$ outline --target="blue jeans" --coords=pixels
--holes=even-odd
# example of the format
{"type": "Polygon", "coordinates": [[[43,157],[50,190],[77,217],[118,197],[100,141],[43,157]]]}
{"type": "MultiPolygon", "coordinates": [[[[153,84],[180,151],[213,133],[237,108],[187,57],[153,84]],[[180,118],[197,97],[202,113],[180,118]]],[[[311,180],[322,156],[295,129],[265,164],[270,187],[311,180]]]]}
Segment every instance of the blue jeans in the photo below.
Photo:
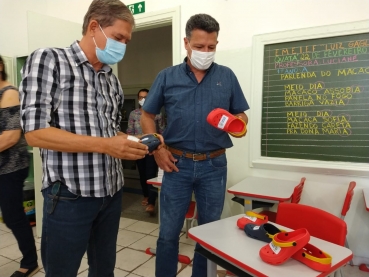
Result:
{"type": "MultiPolygon", "coordinates": [[[[193,190],[194,191],[197,205],[199,225],[219,220],[223,209],[227,177],[227,164],[226,155],[224,154],[215,158],[202,161],[194,161],[190,159],[173,155],[179,161],[175,164],[179,168],[179,172],[164,173],[160,197],[160,224],[159,237],[157,243],[156,256],[156,277],[172,277],[176,276],[177,270],[179,242],[179,235],[184,223],[185,215],[188,209],[193,190]]],[[[197,253],[194,256],[192,277],[206,277],[207,273],[206,258],[197,253]]],[[[202,247],[197,244],[196,248],[202,247]]]]}
{"type": "Polygon", "coordinates": [[[0,206],[5,224],[12,232],[17,240],[19,248],[23,256],[20,263],[21,268],[31,269],[37,266],[37,255],[34,237],[31,227],[24,211],[23,202],[23,185],[28,173],[29,167],[10,173],[0,175],[0,206]]]}
{"type": "Polygon", "coordinates": [[[41,249],[42,260],[46,273],[46,277],[76,277],[83,256],[87,249],[89,269],[88,277],[113,277],[116,258],[116,243],[121,211],[122,197],[122,190],[116,193],[113,197],[109,196],[99,198],[93,197],[82,197],[71,193],[66,186],[57,182],[43,190],[44,204],[41,249]]]}

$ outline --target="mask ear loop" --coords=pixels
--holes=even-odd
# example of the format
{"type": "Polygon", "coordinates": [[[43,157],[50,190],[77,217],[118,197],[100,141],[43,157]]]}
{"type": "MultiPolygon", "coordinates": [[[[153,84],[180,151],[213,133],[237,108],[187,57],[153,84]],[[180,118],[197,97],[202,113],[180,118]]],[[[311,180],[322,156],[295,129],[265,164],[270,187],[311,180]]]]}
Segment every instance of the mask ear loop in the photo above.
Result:
{"type": "MultiPolygon", "coordinates": [[[[188,38],[186,38],[188,42],[188,45],[191,50],[191,55],[192,57],[192,51],[193,51],[190,45],[190,42],[188,38]]],[[[188,54],[189,61],[190,60],[191,62],[191,58],[188,54]]]]}
{"type": "Polygon", "coordinates": [[[107,39],[108,39],[101,26],[100,25],[99,23],[99,27],[102,32],[106,38],[107,39]]]}
{"type": "MultiPolygon", "coordinates": [[[[99,23],[99,27],[102,32],[108,41],[108,39],[106,35],[100,25],[99,23]]],[[[94,37],[93,36],[93,40],[96,47],[97,48],[101,50],[103,49],[100,49],[97,45],[94,37]]]]}

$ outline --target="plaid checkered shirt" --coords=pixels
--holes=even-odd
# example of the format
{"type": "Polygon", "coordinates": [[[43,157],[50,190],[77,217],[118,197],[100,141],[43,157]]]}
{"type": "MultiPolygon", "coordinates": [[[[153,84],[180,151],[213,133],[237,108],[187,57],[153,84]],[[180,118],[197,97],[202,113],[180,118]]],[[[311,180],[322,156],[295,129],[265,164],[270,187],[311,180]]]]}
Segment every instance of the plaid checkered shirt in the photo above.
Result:
{"type": "MultiPolygon", "coordinates": [[[[124,98],[120,83],[110,67],[105,65],[96,73],[76,40],[69,48],[54,48],[38,49],[30,55],[22,69],[22,81],[20,85],[21,103],[21,124],[25,133],[32,131],[50,127],[54,127],[76,134],[97,137],[114,137],[120,129],[121,111],[124,98]]],[[[47,149],[40,149],[43,172],[43,188],[46,188],[56,181],[60,181],[67,186],[71,192],[81,196],[94,197],[101,197],[112,195],[121,189],[124,183],[122,164],[120,160],[104,154],[94,153],[72,153],[60,152],[47,149]]]]}

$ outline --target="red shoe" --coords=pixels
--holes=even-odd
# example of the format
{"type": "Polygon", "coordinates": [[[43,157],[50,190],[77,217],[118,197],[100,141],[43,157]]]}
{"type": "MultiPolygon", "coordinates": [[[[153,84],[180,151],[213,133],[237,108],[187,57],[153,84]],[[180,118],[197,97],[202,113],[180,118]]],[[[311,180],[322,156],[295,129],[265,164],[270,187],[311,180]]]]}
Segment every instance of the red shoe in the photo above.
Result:
{"type": "Polygon", "coordinates": [[[227,111],[223,109],[219,108],[216,108],[208,114],[207,118],[207,122],[214,127],[229,133],[234,136],[239,137],[243,136],[246,132],[246,124],[242,119],[231,114],[227,111]]]}
{"type": "Polygon", "coordinates": [[[237,225],[240,229],[244,230],[245,225],[249,223],[255,224],[256,225],[260,225],[268,222],[268,218],[267,216],[258,214],[251,211],[247,211],[245,216],[242,217],[237,220],[237,225]]]}
{"type": "Polygon", "coordinates": [[[368,265],[365,264],[361,264],[359,267],[360,270],[365,272],[369,272],[369,268],[368,265]]]}
{"type": "Polygon", "coordinates": [[[275,235],[280,232],[285,232],[285,231],[278,228],[272,224],[270,223],[265,223],[260,225],[256,225],[252,223],[247,223],[244,229],[244,230],[247,236],[252,238],[255,239],[270,243],[275,235]]]}
{"type": "Polygon", "coordinates": [[[308,243],[301,249],[296,252],[292,257],[294,259],[302,263],[315,270],[320,272],[324,272],[330,269],[331,267],[331,263],[332,259],[330,255],[324,252],[313,245],[312,245],[308,243]]]}
{"type": "Polygon", "coordinates": [[[310,235],[306,228],[302,228],[294,231],[277,233],[273,238],[272,242],[261,248],[259,252],[261,259],[265,262],[273,265],[277,265],[282,264],[285,262],[298,251],[304,247],[310,240],[310,235]]]}

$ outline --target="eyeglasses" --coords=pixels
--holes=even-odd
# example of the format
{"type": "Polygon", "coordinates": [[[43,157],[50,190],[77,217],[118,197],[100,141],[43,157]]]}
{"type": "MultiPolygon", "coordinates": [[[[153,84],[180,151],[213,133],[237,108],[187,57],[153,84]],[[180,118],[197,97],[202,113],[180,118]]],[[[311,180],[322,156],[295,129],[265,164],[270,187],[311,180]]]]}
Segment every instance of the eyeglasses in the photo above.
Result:
{"type": "Polygon", "coordinates": [[[138,99],[139,100],[145,99],[146,97],[147,96],[142,97],[144,96],[139,96],[138,99]]]}

